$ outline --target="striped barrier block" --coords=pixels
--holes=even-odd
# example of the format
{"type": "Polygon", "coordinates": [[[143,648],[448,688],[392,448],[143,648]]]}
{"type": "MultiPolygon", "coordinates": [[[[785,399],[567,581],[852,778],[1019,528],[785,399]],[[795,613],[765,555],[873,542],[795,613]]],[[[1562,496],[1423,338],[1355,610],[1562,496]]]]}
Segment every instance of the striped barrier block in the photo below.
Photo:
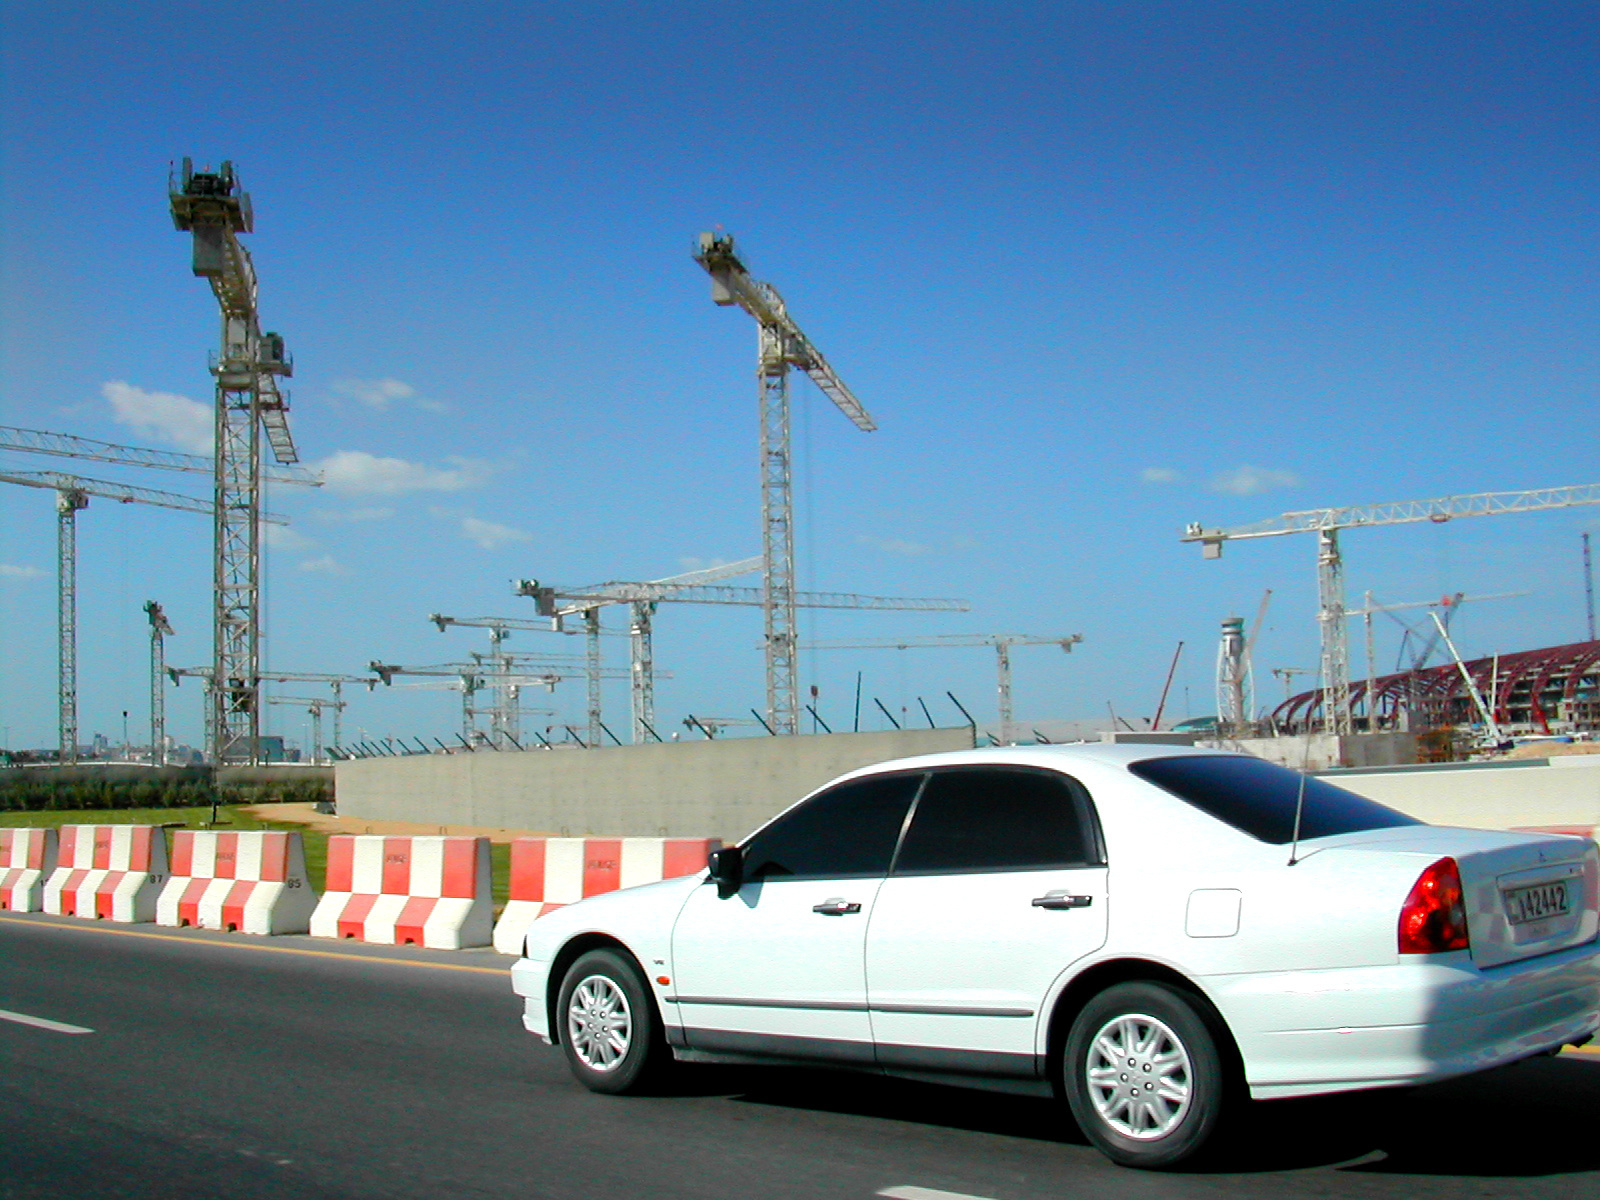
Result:
{"type": "Polygon", "coordinates": [[[494,948],[504,954],[521,955],[528,927],[544,913],[586,897],[704,871],[709,853],[721,846],[721,839],[660,838],[515,838],[511,849],[509,901],[494,930],[494,948]]]}
{"type": "Polygon", "coordinates": [[[58,837],[56,830],[39,828],[0,828],[0,910],[27,912],[41,911],[42,881],[56,866],[58,837]]]}
{"type": "Polygon", "coordinates": [[[387,945],[416,944],[441,950],[488,945],[491,936],[492,902],[488,838],[441,836],[393,837],[377,835],[336,835],[329,838],[326,889],[310,919],[310,933],[317,937],[346,938],[387,945]]]}
{"type": "Polygon", "coordinates": [[[155,920],[158,925],[174,927],[185,926],[264,935],[307,932],[317,900],[307,877],[303,839],[300,832],[247,831],[235,832],[177,830],[172,837],[171,876],[158,897],[155,920]]]}
{"type": "Polygon", "coordinates": [[[47,913],[85,918],[103,918],[126,923],[153,921],[157,897],[168,874],[167,844],[160,827],[147,825],[65,825],[60,828],[57,865],[43,887],[43,909],[47,913]]]}

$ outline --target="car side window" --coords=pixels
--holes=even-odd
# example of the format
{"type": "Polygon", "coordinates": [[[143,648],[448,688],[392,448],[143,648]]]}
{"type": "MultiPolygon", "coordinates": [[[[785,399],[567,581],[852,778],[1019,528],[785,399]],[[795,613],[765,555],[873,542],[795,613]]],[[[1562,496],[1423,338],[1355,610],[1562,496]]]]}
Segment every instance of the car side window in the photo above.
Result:
{"type": "Polygon", "coordinates": [[[755,834],[744,846],[745,878],[752,880],[769,879],[870,877],[887,875],[909,806],[924,776],[916,773],[853,780],[822,792],[755,834]]]}
{"type": "Polygon", "coordinates": [[[1077,781],[1053,771],[981,767],[955,769],[933,773],[924,788],[894,866],[894,874],[1028,870],[1094,865],[1102,861],[1089,794],[1077,781]]]}

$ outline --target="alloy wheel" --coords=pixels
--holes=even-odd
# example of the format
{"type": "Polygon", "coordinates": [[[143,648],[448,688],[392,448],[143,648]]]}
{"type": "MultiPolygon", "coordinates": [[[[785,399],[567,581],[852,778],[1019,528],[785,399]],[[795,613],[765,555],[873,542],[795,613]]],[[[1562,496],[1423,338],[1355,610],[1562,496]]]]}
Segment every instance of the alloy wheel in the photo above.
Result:
{"type": "Polygon", "coordinates": [[[616,982],[602,974],[585,977],[572,992],[567,1014],[567,1030],[571,1047],[579,1060],[590,1069],[603,1072],[614,1070],[627,1056],[633,1032],[631,1014],[626,996],[616,982]]]}
{"type": "Polygon", "coordinates": [[[1126,1012],[1107,1021],[1092,1038],[1084,1064],[1088,1094],[1099,1117],[1110,1128],[1125,1137],[1143,1142],[1169,1135],[1181,1123],[1190,1106],[1193,1069],[1186,1047],[1170,1027],[1153,1016],[1126,1012]]]}

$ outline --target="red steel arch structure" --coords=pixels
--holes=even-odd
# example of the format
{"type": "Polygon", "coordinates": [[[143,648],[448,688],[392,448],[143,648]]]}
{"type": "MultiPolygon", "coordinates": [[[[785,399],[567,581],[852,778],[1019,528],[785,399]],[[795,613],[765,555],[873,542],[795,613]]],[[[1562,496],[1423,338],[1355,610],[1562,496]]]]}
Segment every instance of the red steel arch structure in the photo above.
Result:
{"type": "MultiPolygon", "coordinates": [[[[1583,642],[1475,659],[1463,664],[1499,724],[1526,726],[1547,734],[1600,727],[1600,640],[1583,642]]],[[[1477,707],[1456,664],[1450,663],[1411,672],[1398,673],[1376,678],[1369,702],[1366,681],[1351,681],[1351,705],[1369,713],[1366,728],[1399,728],[1403,714],[1410,729],[1475,723],[1480,720],[1477,707]]],[[[1326,690],[1320,688],[1293,696],[1269,713],[1269,724],[1286,733],[1321,727],[1326,690]]]]}

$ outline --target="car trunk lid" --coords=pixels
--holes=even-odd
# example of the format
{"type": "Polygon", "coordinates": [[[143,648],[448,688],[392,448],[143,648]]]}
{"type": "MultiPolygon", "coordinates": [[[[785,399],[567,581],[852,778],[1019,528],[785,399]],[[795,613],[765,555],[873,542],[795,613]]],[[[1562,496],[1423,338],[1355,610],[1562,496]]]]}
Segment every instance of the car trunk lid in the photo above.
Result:
{"type": "Polygon", "coordinates": [[[1484,968],[1526,959],[1582,943],[1595,937],[1600,918],[1597,890],[1600,886],[1600,848],[1592,840],[1556,835],[1526,835],[1528,840],[1496,847],[1487,847],[1456,857],[1461,871],[1474,961],[1484,968]]]}
{"type": "Polygon", "coordinates": [[[1485,968],[1533,958],[1593,940],[1600,931],[1600,846],[1590,839],[1570,836],[1435,827],[1425,825],[1338,836],[1312,842],[1313,853],[1401,852],[1414,859],[1417,876],[1440,857],[1453,857],[1460,871],[1473,962],[1485,968]]]}

